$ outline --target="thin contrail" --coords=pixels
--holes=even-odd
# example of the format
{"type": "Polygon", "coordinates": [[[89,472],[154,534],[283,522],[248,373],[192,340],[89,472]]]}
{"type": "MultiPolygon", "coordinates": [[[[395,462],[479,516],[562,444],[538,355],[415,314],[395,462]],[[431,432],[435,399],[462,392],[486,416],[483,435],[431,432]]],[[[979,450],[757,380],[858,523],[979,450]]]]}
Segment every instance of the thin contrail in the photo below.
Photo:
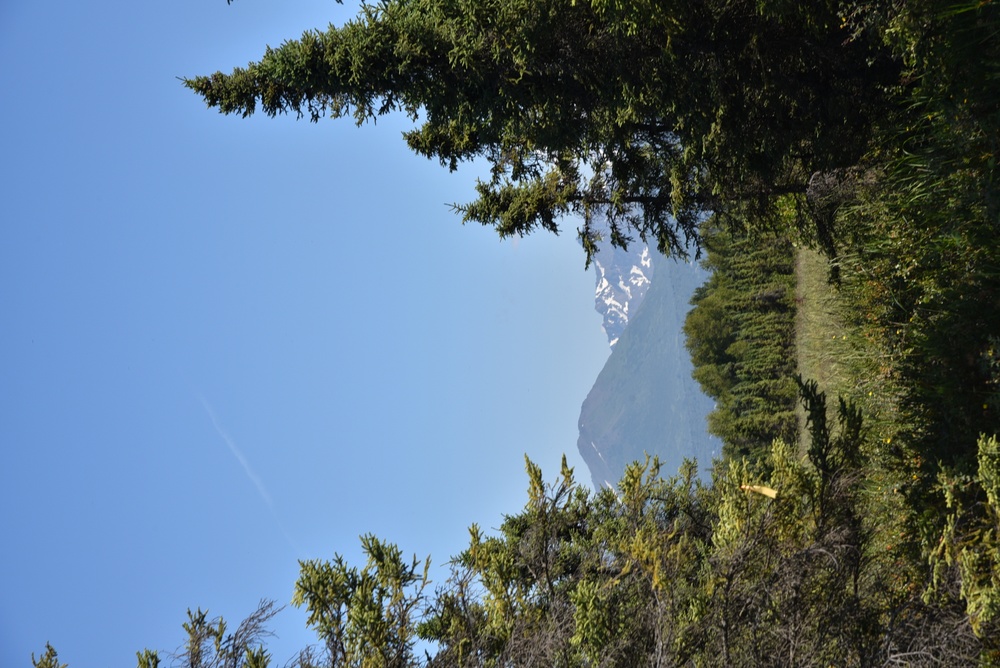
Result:
{"type": "Polygon", "coordinates": [[[209,417],[216,431],[226,444],[233,455],[237,460],[267,506],[277,526],[284,536],[289,546],[295,554],[303,554],[302,550],[291,537],[285,528],[275,508],[270,495],[259,478],[251,468],[246,458],[229,435],[222,427],[212,407],[202,395],[198,394],[198,398],[209,417]]]}
{"type": "Polygon", "coordinates": [[[231,452],[243,468],[248,478],[252,481],[261,497],[272,512],[274,512],[273,502],[262,482],[252,469],[244,456],[228,433],[222,428],[213,410],[204,397],[199,394],[199,399],[205,410],[209,416],[214,427],[217,432],[226,444],[231,452]]]}

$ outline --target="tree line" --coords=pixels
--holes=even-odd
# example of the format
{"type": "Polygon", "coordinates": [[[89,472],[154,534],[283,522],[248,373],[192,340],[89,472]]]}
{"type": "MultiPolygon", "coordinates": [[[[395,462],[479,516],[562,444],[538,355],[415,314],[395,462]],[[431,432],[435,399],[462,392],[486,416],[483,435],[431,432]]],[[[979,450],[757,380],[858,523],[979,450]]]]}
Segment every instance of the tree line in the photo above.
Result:
{"type": "Polygon", "coordinates": [[[715,408],[708,416],[708,430],[723,440],[723,455],[728,458],[748,457],[766,459],[769,446],[776,438],[788,443],[797,443],[799,426],[795,410],[799,394],[795,382],[795,295],[794,250],[789,239],[773,235],[736,236],[708,221],[700,230],[705,259],[702,264],[712,272],[708,281],[695,291],[684,326],[686,342],[694,368],[693,375],[705,393],[717,401],[715,408]]]}

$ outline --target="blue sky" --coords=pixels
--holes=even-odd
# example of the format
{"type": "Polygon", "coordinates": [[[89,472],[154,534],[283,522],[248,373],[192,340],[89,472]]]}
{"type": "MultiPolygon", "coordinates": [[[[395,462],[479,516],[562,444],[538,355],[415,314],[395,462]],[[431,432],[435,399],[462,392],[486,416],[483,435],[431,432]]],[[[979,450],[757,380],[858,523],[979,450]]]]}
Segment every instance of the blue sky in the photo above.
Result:
{"type": "MultiPolygon", "coordinates": [[[[554,478],[564,451],[584,482],[590,477],[575,450],[579,407],[609,353],[571,220],[564,234],[501,243],[490,229],[462,225],[445,204],[468,199],[480,165],[452,173],[409,153],[399,136],[406,119],[386,118],[358,130],[350,121],[244,120],[211,112],[176,79],[244,64],[305,29],[340,23],[355,12],[329,0],[128,2],[44,3],[9,0],[0,5],[0,153],[4,170],[0,184],[0,505],[0,666],[26,665],[50,641],[72,668],[133,665],[139,649],[176,650],[187,608],[202,607],[235,623],[263,597],[288,602],[301,560],[344,555],[359,564],[358,535],[371,531],[441,565],[465,545],[469,523],[493,528],[525,501],[524,452],[554,478]]],[[[312,639],[302,612],[289,607],[274,620],[277,666],[312,639]]]]}

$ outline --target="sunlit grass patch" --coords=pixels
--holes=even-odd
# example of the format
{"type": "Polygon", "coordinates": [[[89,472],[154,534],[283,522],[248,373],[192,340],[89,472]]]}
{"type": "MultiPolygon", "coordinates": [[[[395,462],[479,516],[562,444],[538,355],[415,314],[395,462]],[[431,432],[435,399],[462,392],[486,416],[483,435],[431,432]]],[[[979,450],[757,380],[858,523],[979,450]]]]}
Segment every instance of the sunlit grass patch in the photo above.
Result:
{"type": "MultiPolygon", "coordinates": [[[[814,380],[818,383],[819,389],[832,398],[847,394],[850,386],[850,377],[845,360],[849,358],[852,345],[851,334],[845,327],[841,313],[842,305],[835,289],[829,282],[829,264],[825,257],[818,251],[800,246],[795,254],[796,302],[795,344],[798,371],[803,378],[814,380]]],[[[797,412],[801,431],[805,429],[805,411],[799,406],[797,412]]]]}

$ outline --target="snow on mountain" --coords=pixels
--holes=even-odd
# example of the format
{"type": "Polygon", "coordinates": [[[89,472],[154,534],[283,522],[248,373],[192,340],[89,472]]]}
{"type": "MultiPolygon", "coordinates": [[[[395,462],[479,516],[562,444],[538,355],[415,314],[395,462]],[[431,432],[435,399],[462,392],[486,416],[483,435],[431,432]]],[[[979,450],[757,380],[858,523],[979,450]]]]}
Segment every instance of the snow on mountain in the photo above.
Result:
{"type": "Polygon", "coordinates": [[[629,251],[614,247],[607,240],[598,243],[599,251],[595,258],[596,280],[595,303],[596,308],[603,317],[603,328],[613,349],[629,321],[630,315],[634,314],[643,300],[653,277],[653,267],[649,248],[644,245],[633,245],[629,251]]]}
{"type": "Polygon", "coordinates": [[[578,448],[591,473],[594,489],[616,485],[630,462],[644,460],[646,455],[659,457],[665,476],[675,474],[684,459],[698,460],[703,477],[722,447],[719,441],[707,433],[706,416],[714,405],[692,378],[692,367],[682,329],[694,290],[708,278],[708,272],[696,264],[664,258],[641,245],[628,252],[603,245],[595,259],[597,278],[595,303],[613,351],[580,409],[578,448]]]}

